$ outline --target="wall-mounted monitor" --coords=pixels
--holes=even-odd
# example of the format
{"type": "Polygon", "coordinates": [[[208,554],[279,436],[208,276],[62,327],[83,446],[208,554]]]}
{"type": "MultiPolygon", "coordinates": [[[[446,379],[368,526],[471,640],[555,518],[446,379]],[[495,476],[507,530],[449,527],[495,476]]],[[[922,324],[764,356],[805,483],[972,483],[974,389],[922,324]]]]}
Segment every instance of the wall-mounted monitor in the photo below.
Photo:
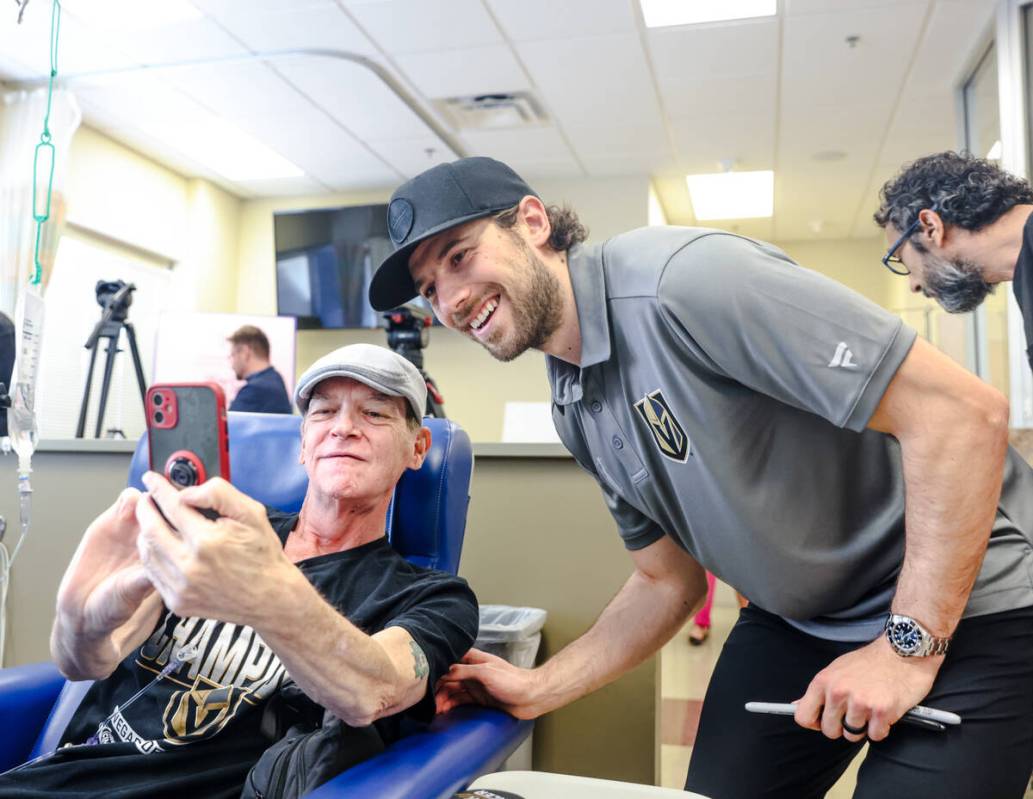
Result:
{"type": "MultiPolygon", "coordinates": [[[[298,329],[339,328],[373,328],[386,326],[382,314],[373,310],[368,301],[368,290],[373,274],[379,265],[393,250],[387,231],[385,204],[278,213],[274,215],[274,238],[276,254],[277,315],[296,317],[298,329]]],[[[429,313],[429,306],[421,298],[412,304],[422,305],[429,313]]]]}

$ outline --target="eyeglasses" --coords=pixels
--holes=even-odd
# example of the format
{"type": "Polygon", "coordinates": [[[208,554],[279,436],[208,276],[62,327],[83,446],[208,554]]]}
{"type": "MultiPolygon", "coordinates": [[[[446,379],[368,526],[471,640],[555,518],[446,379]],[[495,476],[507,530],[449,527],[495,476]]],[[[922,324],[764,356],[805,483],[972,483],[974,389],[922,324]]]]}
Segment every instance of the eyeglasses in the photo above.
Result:
{"type": "MultiPolygon", "coordinates": [[[[884,266],[895,274],[903,276],[911,274],[911,272],[896,253],[909,238],[917,230],[920,225],[920,215],[915,220],[887,251],[881,260],[884,266]]],[[[939,212],[938,204],[934,204],[929,210],[935,212],[939,212]]]]}

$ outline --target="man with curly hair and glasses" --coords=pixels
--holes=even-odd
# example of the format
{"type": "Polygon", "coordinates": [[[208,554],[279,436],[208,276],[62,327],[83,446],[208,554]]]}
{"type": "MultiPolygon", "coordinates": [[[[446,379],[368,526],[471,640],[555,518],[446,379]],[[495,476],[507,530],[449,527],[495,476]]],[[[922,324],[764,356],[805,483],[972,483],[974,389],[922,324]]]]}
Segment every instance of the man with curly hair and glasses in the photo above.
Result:
{"type": "MultiPolygon", "coordinates": [[[[999,283],[1012,281],[1016,298],[1023,315],[1027,344],[1033,343],[1033,227],[1030,222],[1033,205],[1033,189],[1026,180],[1008,173],[991,161],[951,151],[928,155],[905,166],[880,192],[881,206],[873,216],[877,224],[884,228],[889,249],[881,260],[895,274],[908,276],[912,291],[934,298],[949,313],[962,313],[974,310],[999,283]]],[[[1027,348],[1027,355],[1033,367],[1033,354],[1027,348]]]]}

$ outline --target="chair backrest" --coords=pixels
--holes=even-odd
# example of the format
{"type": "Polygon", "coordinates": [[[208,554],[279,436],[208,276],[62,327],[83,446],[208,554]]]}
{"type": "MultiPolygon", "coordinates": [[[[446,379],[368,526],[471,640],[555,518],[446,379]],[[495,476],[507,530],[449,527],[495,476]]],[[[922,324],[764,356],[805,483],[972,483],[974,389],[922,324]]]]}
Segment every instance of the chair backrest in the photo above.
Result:
{"type": "MultiPolygon", "coordinates": [[[[387,517],[388,537],[395,549],[413,564],[457,573],[464,535],[474,455],[469,437],[455,422],[427,417],[423,424],[431,430],[432,444],[421,470],[406,472],[398,483],[387,517]]],[[[243,492],[272,507],[291,513],[300,509],[307,487],[307,474],[299,462],[300,444],[300,417],[280,414],[228,413],[231,482],[243,492]]],[[[54,750],[90,685],[89,681],[65,684],[30,756],[34,757],[54,750]]],[[[148,467],[149,457],[146,434],[138,444],[130,466],[129,485],[143,489],[141,478],[148,467]]]]}

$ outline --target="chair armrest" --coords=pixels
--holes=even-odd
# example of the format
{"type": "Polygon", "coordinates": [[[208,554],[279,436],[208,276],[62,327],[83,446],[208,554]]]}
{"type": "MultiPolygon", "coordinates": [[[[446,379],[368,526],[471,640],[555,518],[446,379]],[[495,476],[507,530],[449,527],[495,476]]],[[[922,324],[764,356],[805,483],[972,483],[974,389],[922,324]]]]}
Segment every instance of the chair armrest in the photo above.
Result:
{"type": "Polygon", "coordinates": [[[50,663],[41,663],[0,669],[0,719],[5,720],[0,726],[0,772],[21,763],[27,759],[59,693],[66,681],[55,666],[50,663]]]}
{"type": "Polygon", "coordinates": [[[308,799],[445,799],[465,787],[478,776],[494,771],[531,732],[533,722],[518,720],[499,710],[468,706],[455,709],[436,718],[427,731],[402,738],[382,753],[344,772],[308,795],[308,799]]]}

